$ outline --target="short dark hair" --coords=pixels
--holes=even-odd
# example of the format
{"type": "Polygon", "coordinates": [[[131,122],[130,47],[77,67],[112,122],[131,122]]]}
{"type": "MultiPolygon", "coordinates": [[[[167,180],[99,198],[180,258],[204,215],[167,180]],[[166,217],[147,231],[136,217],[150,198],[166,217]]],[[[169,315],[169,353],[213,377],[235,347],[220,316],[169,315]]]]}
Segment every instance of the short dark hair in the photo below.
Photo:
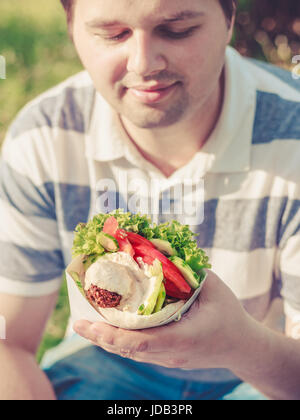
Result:
{"type": "Polygon", "coordinates": [[[73,0],[60,0],[67,14],[67,18],[68,22],[70,22],[72,18],[73,4],[73,0]]]}
{"type": "Polygon", "coordinates": [[[238,0],[219,0],[221,6],[223,10],[227,21],[229,25],[230,25],[232,18],[236,11],[237,7],[238,0]]]}
{"type": "MultiPolygon", "coordinates": [[[[237,7],[237,4],[238,0],[219,0],[220,4],[221,5],[228,23],[229,25],[235,12],[237,7]]],[[[75,0],[60,0],[67,14],[68,23],[69,22],[71,22],[72,18],[72,11],[74,3],[75,0]]]]}

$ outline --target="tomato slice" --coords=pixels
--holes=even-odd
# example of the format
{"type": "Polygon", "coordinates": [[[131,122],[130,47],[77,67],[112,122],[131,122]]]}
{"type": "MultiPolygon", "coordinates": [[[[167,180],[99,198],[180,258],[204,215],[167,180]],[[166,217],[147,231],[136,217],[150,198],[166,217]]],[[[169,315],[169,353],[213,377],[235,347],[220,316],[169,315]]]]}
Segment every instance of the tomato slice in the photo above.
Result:
{"type": "MultiPolygon", "coordinates": [[[[182,300],[188,300],[193,294],[192,289],[190,293],[185,293],[181,292],[174,286],[172,282],[171,282],[166,279],[165,286],[167,296],[175,298],[182,300]]],[[[142,258],[142,259],[145,264],[152,265],[155,259],[155,258],[148,255],[143,256],[145,257],[139,257],[136,253],[134,257],[134,258],[138,264],[138,258],[142,258]]]]}
{"type": "Polygon", "coordinates": [[[120,251],[128,254],[132,256],[130,257],[134,257],[135,253],[134,249],[127,237],[127,233],[126,231],[122,229],[118,229],[115,234],[114,236],[117,240],[119,244],[120,251]]]}
{"type": "Polygon", "coordinates": [[[170,282],[166,282],[165,285],[166,292],[167,296],[168,296],[180,299],[181,300],[189,300],[192,296],[194,292],[194,290],[191,290],[191,292],[189,294],[178,291],[178,289],[174,288],[172,283],[170,282]]]}
{"type": "Polygon", "coordinates": [[[114,236],[119,228],[117,219],[115,217],[111,216],[105,222],[103,228],[103,232],[108,234],[112,236],[114,236]]]}
{"type": "Polygon", "coordinates": [[[150,247],[155,249],[155,247],[150,241],[138,234],[131,232],[126,232],[129,240],[133,246],[137,246],[142,245],[150,247]]]}
{"type": "Polygon", "coordinates": [[[184,299],[188,298],[190,296],[192,289],[181,274],[177,267],[165,256],[160,252],[156,249],[141,245],[137,246],[134,246],[135,256],[136,261],[138,257],[141,257],[146,264],[152,264],[156,258],[162,263],[163,272],[166,282],[165,286],[169,296],[176,297],[181,296],[185,296],[184,299]]]}
{"type": "Polygon", "coordinates": [[[112,236],[116,239],[117,239],[119,245],[119,249],[121,252],[125,252],[133,257],[134,255],[134,250],[130,242],[127,237],[127,233],[124,229],[119,229],[119,227],[117,219],[113,216],[110,216],[105,222],[103,228],[103,232],[108,234],[112,236]]]}
{"type": "Polygon", "coordinates": [[[146,255],[142,257],[135,252],[135,254],[134,258],[138,264],[138,258],[141,258],[144,263],[149,265],[153,265],[153,263],[155,260],[156,259],[148,255],[146,255]]]}

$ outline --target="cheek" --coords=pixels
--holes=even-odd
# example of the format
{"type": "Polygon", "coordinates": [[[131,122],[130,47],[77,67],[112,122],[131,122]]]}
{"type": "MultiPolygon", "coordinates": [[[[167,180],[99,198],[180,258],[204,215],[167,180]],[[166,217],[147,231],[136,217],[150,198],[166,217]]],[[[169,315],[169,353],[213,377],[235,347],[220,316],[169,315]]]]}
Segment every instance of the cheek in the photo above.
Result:
{"type": "Polygon", "coordinates": [[[98,87],[108,87],[114,84],[121,79],[124,72],[124,68],[122,60],[113,54],[100,51],[96,49],[92,49],[91,53],[83,52],[83,64],[90,74],[97,88],[98,87]]]}
{"type": "Polygon", "coordinates": [[[193,43],[189,44],[187,42],[183,48],[178,48],[173,50],[173,54],[169,56],[171,59],[172,65],[171,65],[174,70],[184,77],[186,86],[193,90],[195,86],[196,81],[202,78],[202,74],[206,63],[206,53],[204,49],[197,43],[193,43]]]}
{"type": "Polygon", "coordinates": [[[121,80],[124,74],[126,66],[121,54],[116,53],[115,51],[104,48],[86,36],[79,36],[74,39],[75,46],[83,65],[90,75],[95,85],[96,89],[100,90],[109,88],[120,80],[121,80]]]}
{"type": "Polygon", "coordinates": [[[89,72],[97,88],[110,88],[116,84],[121,81],[124,76],[126,68],[122,59],[120,55],[115,54],[111,52],[105,52],[102,50],[94,53],[89,61],[85,63],[85,67],[89,72]]]}
{"type": "Polygon", "coordinates": [[[181,59],[184,64],[185,62],[186,73],[188,71],[189,79],[200,87],[210,89],[210,85],[215,83],[218,78],[223,67],[226,47],[226,43],[221,40],[212,41],[210,34],[206,33],[197,39],[195,43],[185,50],[181,59]]]}

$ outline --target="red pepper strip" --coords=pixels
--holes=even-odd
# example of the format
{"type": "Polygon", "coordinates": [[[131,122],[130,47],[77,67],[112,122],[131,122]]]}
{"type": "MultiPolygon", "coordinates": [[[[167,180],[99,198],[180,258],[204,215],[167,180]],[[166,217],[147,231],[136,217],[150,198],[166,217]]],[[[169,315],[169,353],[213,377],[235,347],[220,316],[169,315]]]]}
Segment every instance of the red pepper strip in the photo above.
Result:
{"type": "Polygon", "coordinates": [[[133,246],[137,246],[142,245],[150,247],[155,249],[155,246],[148,240],[142,236],[138,234],[131,232],[126,232],[129,240],[133,246]]]}
{"type": "Polygon", "coordinates": [[[135,247],[134,246],[135,255],[135,259],[141,257],[146,264],[152,264],[155,259],[157,259],[162,263],[163,273],[166,281],[165,286],[169,292],[169,296],[176,297],[179,295],[182,296],[189,297],[192,290],[191,288],[175,265],[165,256],[160,252],[156,249],[140,245],[135,247]],[[177,296],[173,295],[176,294],[177,296]]]}
{"type": "Polygon", "coordinates": [[[105,222],[103,228],[103,232],[112,236],[116,236],[115,235],[118,229],[119,228],[117,219],[115,217],[111,216],[105,222]]]}
{"type": "Polygon", "coordinates": [[[132,257],[134,256],[135,252],[130,242],[127,237],[127,233],[126,231],[122,229],[118,229],[116,232],[117,233],[113,236],[117,239],[118,242],[120,251],[128,254],[132,257]]]}

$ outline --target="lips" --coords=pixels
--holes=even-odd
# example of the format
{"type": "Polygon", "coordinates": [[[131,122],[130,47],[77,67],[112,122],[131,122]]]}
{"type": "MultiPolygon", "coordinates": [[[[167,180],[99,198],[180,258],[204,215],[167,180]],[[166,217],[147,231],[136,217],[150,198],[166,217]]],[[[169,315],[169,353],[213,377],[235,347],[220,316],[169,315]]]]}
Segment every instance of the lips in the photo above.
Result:
{"type": "Polygon", "coordinates": [[[155,84],[157,85],[147,86],[134,86],[130,88],[135,90],[151,92],[152,91],[163,90],[168,88],[174,84],[155,84]]]}
{"type": "Polygon", "coordinates": [[[128,88],[128,92],[141,102],[148,104],[151,104],[159,102],[167,97],[171,93],[175,90],[179,83],[174,83],[170,85],[160,84],[152,86],[137,86],[128,88]]]}

